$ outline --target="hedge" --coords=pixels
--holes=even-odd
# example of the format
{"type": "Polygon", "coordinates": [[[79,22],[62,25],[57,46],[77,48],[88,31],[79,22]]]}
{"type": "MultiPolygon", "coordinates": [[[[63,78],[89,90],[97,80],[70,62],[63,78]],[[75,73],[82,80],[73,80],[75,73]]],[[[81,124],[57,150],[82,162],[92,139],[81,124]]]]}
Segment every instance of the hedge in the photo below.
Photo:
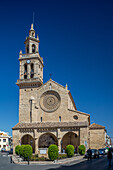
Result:
{"type": "Polygon", "coordinates": [[[31,157],[32,155],[32,147],[29,145],[24,145],[23,150],[23,155],[22,155],[26,161],[27,159],[28,161],[28,156],[30,160],[31,157]]]}
{"type": "Polygon", "coordinates": [[[28,156],[30,160],[31,157],[32,155],[32,147],[29,145],[20,145],[22,146],[17,145],[15,148],[15,152],[16,154],[22,156],[20,157],[24,157],[25,160],[28,160],[28,156]]]}
{"type": "Polygon", "coordinates": [[[79,145],[78,150],[78,151],[80,155],[84,155],[85,153],[86,148],[85,147],[84,145],[79,145]]]}
{"type": "Polygon", "coordinates": [[[21,145],[20,148],[20,156],[23,156],[23,150],[25,145],[21,145]]]}
{"type": "Polygon", "coordinates": [[[67,145],[66,148],[66,152],[68,157],[70,157],[74,156],[74,146],[72,145],[67,145]]]}
{"type": "Polygon", "coordinates": [[[20,155],[20,145],[17,145],[15,148],[15,153],[18,155],[20,155]]]}
{"type": "Polygon", "coordinates": [[[54,144],[51,144],[48,149],[48,155],[50,160],[56,160],[58,157],[58,146],[54,144]]]}

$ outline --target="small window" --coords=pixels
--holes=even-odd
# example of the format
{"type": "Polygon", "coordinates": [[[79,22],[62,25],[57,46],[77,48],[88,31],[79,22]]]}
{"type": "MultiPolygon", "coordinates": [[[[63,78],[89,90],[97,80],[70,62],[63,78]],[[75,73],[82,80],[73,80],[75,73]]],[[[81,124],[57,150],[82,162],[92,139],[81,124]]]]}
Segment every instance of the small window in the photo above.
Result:
{"type": "Polygon", "coordinates": [[[40,119],[42,123],[42,116],[40,119]]]}
{"type": "Polygon", "coordinates": [[[6,145],[3,145],[3,148],[6,148],[6,145]]]}
{"type": "Polygon", "coordinates": [[[61,116],[59,116],[59,122],[61,122],[61,116]]]}
{"type": "Polygon", "coordinates": [[[0,141],[1,143],[1,138],[0,141]]]}
{"type": "Polygon", "coordinates": [[[0,147],[1,149],[1,144],[0,147]]]}
{"type": "Polygon", "coordinates": [[[6,139],[3,139],[3,142],[6,142],[6,139]]]}
{"type": "Polygon", "coordinates": [[[51,84],[50,82],[49,88],[51,91],[51,84]]]}

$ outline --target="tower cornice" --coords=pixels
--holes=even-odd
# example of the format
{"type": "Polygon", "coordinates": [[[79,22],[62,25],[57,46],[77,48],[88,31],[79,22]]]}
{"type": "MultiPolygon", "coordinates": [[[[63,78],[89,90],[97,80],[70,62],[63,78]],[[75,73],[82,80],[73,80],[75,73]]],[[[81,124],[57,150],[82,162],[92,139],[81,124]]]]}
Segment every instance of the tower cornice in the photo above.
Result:
{"type": "Polygon", "coordinates": [[[41,58],[39,54],[40,53],[36,53],[39,55],[38,57],[36,54],[30,53],[32,54],[28,53],[30,54],[21,54],[21,58],[20,56],[18,60],[19,60],[19,61],[33,59],[38,59],[41,63],[43,66],[44,68],[43,60],[42,56],[41,58]]]}
{"type": "Polygon", "coordinates": [[[27,37],[25,41],[24,42],[25,45],[29,40],[32,40],[39,43],[40,41],[35,38],[31,37],[27,37]]]}
{"type": "Polygon", "coordinates": [[[38,87],[42,85],[43,83],[40,78],[35,78],[31,79],[21,79],[17,80],[16,86],[17,85],[20,87],[33,87],[31,88],[36,87],[38,87]]]}

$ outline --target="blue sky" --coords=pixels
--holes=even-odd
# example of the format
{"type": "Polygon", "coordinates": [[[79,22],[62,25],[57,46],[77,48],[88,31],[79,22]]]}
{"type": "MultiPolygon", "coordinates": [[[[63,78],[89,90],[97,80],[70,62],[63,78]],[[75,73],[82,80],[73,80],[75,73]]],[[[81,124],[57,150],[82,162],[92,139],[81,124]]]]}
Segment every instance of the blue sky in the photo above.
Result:
{"type": "Polygon", "coordinates": [[[11,1],[2,1],[0,5],[0,64],[1,62],[0,71],[1,75],[0,92],[0,116],[1,120],[0,125],[0,130],[8,131],[11,135],[12,131],[11,129],[18,121],[19,88],[15,84],[19,76],[19,63],[18,59],[20,50],[25,51],[24,41],[29,32],[30,26],[33,20],[33,12],[35,12],[35,18],[34,20],[36,33],[38,33],[40,40],[40,54],[43,58],[44,62],[44,83],[49,79],[49,74],[52,73],[52,79],[57,82],[63,85],[67,83],[74,99],[77,109],[90,114],[91,116],[91,123],[93,122],[105,126],[109,134],[113,139],[113,1],[111,0],[84,0],[41,0],[25,1],[20,0],[15,1],[9,0],[11,1]]]}

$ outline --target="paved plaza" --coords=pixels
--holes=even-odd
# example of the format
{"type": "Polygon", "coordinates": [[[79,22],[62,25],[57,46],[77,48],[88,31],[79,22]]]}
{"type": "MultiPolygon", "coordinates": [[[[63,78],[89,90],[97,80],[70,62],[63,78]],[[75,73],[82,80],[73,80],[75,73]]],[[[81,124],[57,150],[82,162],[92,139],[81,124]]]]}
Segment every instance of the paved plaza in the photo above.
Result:
{"type": "MultiPolygon", "coordinates": [[[[31,170],[65,170],[63,169],[68,170],[73,170],[77,169],[82,170],[104,170],[109,169],[108,166],[107,158],[106,156],[102,156],[96,159],[94,159],[90,161],[89,161],[85,159],[76,159],[71,162],[67,162],[63,164],[55,164],[56,163],[50,164],[40,164],[30,165],[32,164],[28,165],[22,164],[23,165],[15,164],[11,164],[10,161],[10,157],[6,154],[8,153],[0,153],[0,170],[29,170],[33,169],[31,170]]],[[[112,161],[112,166],[113,164],[113,159],[112,161]]],[[[113,169],[113,167],[110,168],[113,169]]],[[[61,161],[59,162],[61,163],[61,161]]]]}

